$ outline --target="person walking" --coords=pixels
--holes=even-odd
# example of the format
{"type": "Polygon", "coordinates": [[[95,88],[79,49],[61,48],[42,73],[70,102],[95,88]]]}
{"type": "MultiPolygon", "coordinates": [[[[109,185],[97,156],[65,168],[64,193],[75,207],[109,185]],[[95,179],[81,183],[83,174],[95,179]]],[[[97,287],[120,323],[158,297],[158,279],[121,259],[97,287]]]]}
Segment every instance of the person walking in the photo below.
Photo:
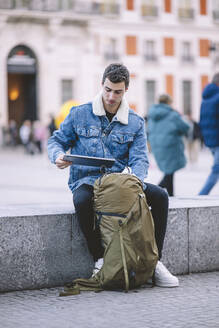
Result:
{"type": "Polygon", "coordinates": [[[129,106],[124,96],[129,87],[129,71],[124,65],[115,63],[108,66],[105,70],[102,79],[102,90],[91,102],[72,108],[69,114],[61,125],[59,130],[55,131],[48,141],[48,152],[51,162],[56,164],[58,168],[63,169],[70,166],[69,186],[73,194],[73,201],[81,229],[87,241],[88,248],[96,263],[95,266],[99,270],[103,262],[103,248],[101,243],[100,232],[97,227],[94,229],[93,189],[94,181],[102,175],[98,168],[94,168],[83,166],[72,165],[63,159],[64,153],[70,149],[71,154],[109,158],[114,157],[115,163],[109,171],[109,173],[117,172],[121,173],[129,167],[129,171],[136,175],[142,182],[148,204],[151,208],[155,229],[155,237],[159,254],[159,260],[155,270],[155,284],[162,287],[175,287],[179,285],[178,278],[172,275],[161,262],[162,252],[166,230],[168,211],[168,195],[162,188],[145,182],[149,165],[147,154],[145,126],[144,119],[137,115],[129,106]]]}
{"type": "Polygon", "coordinates": [[[202,95],[202,100],[200,114],[200,126],[204,142],[204,143],[210,150],[213,156],[213,165],[210,173],[204,185],[198,195],[208,195],[219,179],[219,73],[217,73],[212,77],[212,82],[207,85],[204,89],[202,95]]]}
{"type": "Polygon", "coordinates": [[[164,174],[162,179],[159,184],[160,187],[165,188],[170,196],[174,196],[174,187],[173,185],[174,173],[186,165],[186,159],[184,153],[184,147],[183,136],[186,136],[190,127],[188,123],[184,121],[179,113],[171,107],[172,101],[171,97],[167,94],[164,94],[159,97],[159,104],[152,105],[148,114],[148,136],[150,147],[159,168],[164,174]]]}
{"type": "Polygon", "coordinates": [[[188,115],[187,118],[191,127],[188,134],[187,135],[186,142],[188,157],[190,164],[193,164],[197,162],[201,147],[202,137],[200,128],[198,122],[197,122],[193,119],[191,115],[188,115]]]}
{"type": "Polygon", "coordinates": [[[43,153],[45,144],[45,142],[48,138],[48,135],[46,127],[43,124],[43,123],[38,120],[36,120],[33,124],[33,141],[36,147],[36,149],[40,154],[43,153]]]}
{"type": "Polygon", "coordinates": [[[26,153],[33,155],[34,153],[34,145],[32,139],[32,124],[30,120],[25,120],[21,126],[19,131],[19,135],[22,143],[25,149],[26,153]]]}

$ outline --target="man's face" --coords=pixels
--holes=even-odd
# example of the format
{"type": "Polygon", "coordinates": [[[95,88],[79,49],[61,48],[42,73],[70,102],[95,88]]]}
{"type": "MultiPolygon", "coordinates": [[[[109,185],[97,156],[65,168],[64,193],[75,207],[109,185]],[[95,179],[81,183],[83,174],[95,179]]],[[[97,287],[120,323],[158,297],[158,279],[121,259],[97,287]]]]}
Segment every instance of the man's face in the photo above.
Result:
{"type": "Polygon", "coordinates": [[[125,82],[113,83],[107,78],[106,78],[102,86],[103,86],[103,91],[102,96],[104,104],[105,109],[110,112],[112,113],[116,113],[121,102],[125,92],[126,92],[127,88],[125,88],[125,82]]]}

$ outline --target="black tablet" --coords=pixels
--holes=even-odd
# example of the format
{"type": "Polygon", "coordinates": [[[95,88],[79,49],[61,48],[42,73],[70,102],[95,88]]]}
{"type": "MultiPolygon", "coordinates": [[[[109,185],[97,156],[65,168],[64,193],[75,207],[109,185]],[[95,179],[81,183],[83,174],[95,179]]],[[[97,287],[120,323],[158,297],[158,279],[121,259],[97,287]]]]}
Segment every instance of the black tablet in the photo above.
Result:
{"type": "Polygon", "coordinates": [[[111,158],[92,157],[90,156],[74,155],[66,154],[65,156],[64,154],[63,160],[72,162],[72,164],[79,165],[89,166],[98,167],[104,167],[108,168],[112,167],[115,162],[115,159],[111,158]]]}

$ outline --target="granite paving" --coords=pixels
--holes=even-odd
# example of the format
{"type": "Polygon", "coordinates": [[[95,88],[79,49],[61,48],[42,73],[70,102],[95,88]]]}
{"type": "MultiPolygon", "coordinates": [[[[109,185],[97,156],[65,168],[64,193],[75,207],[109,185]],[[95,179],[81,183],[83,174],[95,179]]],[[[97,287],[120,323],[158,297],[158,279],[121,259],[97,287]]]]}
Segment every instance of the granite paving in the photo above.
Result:
{"type": "Polygon", "coordinates": [[[76,327],[83,328],[118,328],[122,327],[131,328],[208,328],[219,328],[219,272],[212,272],[210,273],[204,273],[179,276],[180,283],[180,287],[176,288],[161,288],[157,287],[136,289],[127,293],[111,291],[104,291],[99,293],[89,292],[84,292],[79,295],[64,297],[59,297],[59,292],[63,288],[58,288],[35,290],[13,292],[0,294],[0,326],[6,328],[15,328],[19,327],[26,328],[61,328],[72,328],[76,327]]]}

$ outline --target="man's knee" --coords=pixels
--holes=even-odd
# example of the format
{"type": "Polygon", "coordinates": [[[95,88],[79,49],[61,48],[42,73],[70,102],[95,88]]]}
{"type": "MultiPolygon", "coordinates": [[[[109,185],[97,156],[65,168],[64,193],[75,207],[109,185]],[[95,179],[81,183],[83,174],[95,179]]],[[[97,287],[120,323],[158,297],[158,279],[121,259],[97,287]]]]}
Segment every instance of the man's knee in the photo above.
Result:
{"type": "Polygon", "coordinates": [[[164,203],[168,204],[168,195],[167,191],[163,188],[159,186],[151,184],[148,184],[146,191],[145,190],[146,198],[147,198],[152,201],[158,203],[164,203]]]}
{"type": "Polygon", "coordinates": [[[168,203],[168,198],[169,200],[168,193],[164,188],[157,186],[157,193],[156,191],[157,196],[157,200],[160,202],[164,203],[168,203]]]}
{"type": "Polygon", "coordinates": [[[79,208],[86,209],[88,206],[93,204],[93,192],[91,188],[84,188],[82,187],[75,191],[73,195],[73,202],[76,209],[79,208]]]}

